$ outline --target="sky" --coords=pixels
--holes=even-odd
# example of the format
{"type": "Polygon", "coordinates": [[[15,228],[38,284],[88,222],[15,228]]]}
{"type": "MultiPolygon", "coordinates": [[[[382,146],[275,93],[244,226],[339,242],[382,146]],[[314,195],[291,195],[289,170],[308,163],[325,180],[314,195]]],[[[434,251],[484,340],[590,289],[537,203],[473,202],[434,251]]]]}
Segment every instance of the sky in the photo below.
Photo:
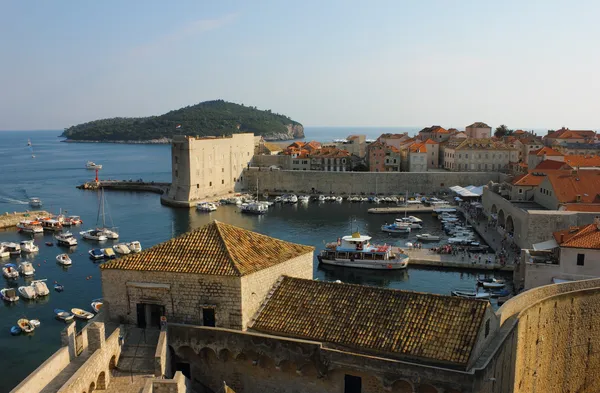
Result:
{"type": "Polygon", "coordinates": [[[514,129],[553,128],[600,129],[597,98],[600,87],[600,51],[596,50],[600,37],[600,1],[459,1],[378,1],[330,0],[276,1],[180,0],[172,2],[148,0],[111,1],[0,1],[0,130],[58,129],[101,118],[156,115],[207,100],[222,99],[284,114],[308,126],[438,126],[462,128],[478,120],[495,127],[503,123],[514,129]]]}

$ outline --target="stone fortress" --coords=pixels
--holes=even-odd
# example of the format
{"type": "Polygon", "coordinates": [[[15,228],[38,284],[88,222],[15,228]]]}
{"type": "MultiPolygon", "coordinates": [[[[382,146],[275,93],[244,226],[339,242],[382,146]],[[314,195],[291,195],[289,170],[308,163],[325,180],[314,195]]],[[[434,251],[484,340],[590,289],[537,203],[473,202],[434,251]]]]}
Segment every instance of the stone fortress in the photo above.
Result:
{"type": "Polygon", "coordinates": [[[71,326],[64,331],[63,347],[12,392],[39,392],[90,393],[95,390],[149,392],[222,392],[226,383],[228,391],[242,392],[431,393],[461,393],[600,392],[600,349],[600,278],[538,287],[512,298],[494,313],[488,301],[374,287],[312,280],[314,248],[290,243],[216,221],[139,253],[100,265],[105,305],[101,314],[78,335],[71,326]],[[157,337],[150,346],[145,337],[157,337]],[[125,372],[127,388],[122,385],[125,372]]]}

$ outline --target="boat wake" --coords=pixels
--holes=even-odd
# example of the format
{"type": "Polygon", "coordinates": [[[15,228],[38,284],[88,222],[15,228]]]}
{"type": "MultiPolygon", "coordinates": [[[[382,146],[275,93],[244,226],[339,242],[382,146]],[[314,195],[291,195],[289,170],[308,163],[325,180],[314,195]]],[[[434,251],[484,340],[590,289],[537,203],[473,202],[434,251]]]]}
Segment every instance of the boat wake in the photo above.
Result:
{"type": "Polygon", "coordinates": [[[30,203],[28,201],[24,201],[12,198],[0,196],[0,202],[8,204],[29,205],[28,204],[30,203]]]}

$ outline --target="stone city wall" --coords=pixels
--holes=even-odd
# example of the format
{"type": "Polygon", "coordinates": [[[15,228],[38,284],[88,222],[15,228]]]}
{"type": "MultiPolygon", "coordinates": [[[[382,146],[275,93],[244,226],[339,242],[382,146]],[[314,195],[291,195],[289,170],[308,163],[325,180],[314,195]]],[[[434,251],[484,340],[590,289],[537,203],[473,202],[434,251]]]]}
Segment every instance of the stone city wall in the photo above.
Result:
{"type": "Polygon", "coordinates": [[[190,392],[190,381],[179,371],[174,374],[173,379],[161,379],[157,378],[148,380],[145,385],[141,393],[185,393],[190,392]]]}
{"type": "Polygon", "coordinates": [[[10,392],[13,393],[31,393],[40,391],[51,381],[66,367],[70,364],[71,359],[68,347],[61,347],[25,379],[10,392]]]}
{"type": "Polygon", "coordinates": [[[155,369],[154,376],[161,378],[170,374],[169,366],[170,360],[168,356],[167,345],[167,334],[165,330],[164,330],[159,333],[159,337],[155,353],[154,360],[155,369]]]}
{"type": "Polygon", "coordinates": [[[255,190],[258,178],[258,185],[260,192],[278,192],[311,193],[314,188],[314,193],[355,194],[372,194],[376,192],[382,194],[400,194],[429,193],[447,191],[452,186],[484,185],[491,181],[497,182],[504,179],[504,175],[494,172],[427,172],[421,173],[399,172],[380,173],[368,172],[337,172],[272,170],[252,167],[243,171],[243,184],[246,189],[255,190]]]}

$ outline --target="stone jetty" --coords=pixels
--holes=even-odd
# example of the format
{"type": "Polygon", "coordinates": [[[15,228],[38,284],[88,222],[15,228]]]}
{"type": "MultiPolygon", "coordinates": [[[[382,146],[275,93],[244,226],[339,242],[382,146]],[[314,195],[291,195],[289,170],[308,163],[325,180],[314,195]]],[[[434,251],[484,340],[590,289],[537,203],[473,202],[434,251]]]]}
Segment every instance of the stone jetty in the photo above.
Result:
{"type": "Polygon", "coordinates": [[[171,183],[155,182],[151,182],[119,180],[103,180],[98,182],[94,181],[88,182],[75,187],[79,189],[90,190],[96,190],[103,188],[106,190],[120,190],[127,191],[150,192],[161,194],[164,194],[171,183]]]}
{"type": "Polygon", "coordinates": [[[8,212],[0,215],[0,229],[11,228],[16,226],[19,222],[23,220],[32,219],[36,217],[47,217],[52,215],[45,211],[26,211],[24,212],[14,212],[10,213],[8,212]]]}

